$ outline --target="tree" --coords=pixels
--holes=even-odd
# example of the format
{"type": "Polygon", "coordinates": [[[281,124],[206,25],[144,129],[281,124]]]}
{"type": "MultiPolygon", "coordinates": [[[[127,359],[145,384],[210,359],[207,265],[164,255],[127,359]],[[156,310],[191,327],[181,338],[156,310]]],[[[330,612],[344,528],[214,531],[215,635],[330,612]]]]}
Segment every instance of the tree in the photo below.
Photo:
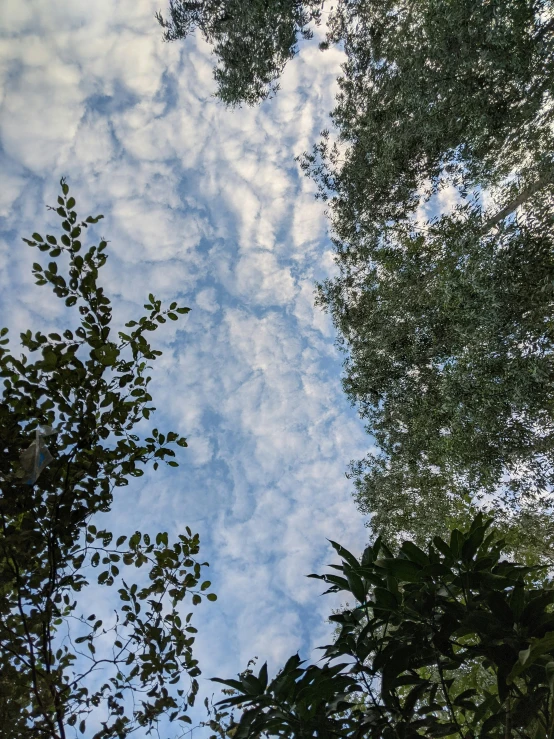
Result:
{"type": "MultiPolygon", "coordinates": [[[[344,386],[380,449],[352,467],[360,510],[372,515],[371,528],[392,537],[408,532],[420,543],[471,509],[465,490],[479,498],[494,493],[516,506],[529,506],[519,520],[538,519],[552,483],[552,416],[549,395],[552,382],[550,321],[552,160],[550,92],[552,76],[554,22],[549,3],[507,2],[351,2],[344,0],[330,19],[329,42],[343,42],[347,58],[339,84],[338,104],[332,116],[338,132],[338,145],[331,145],[328,134],[302,162],[306,171],[318,181],[323,197],[328,198],[339,276],[319,288],[319,303],[332,314],[346,357],[344,386]],[[424,225],[416,220],[416,207],[447,184],[458,186],[459,205],[454,213],[424,225]],[[494,212],[486,212],[467,197],[467,188],[501,188],[503,204],[494,212]]],[[[510,514],[511,527],[519,514],[510,514]]]]}
{"type": "Polygon", "coordinates": [[[48,265],[33,264],[37,285],[48,285],[73,314],[63,334],[26,331],[20,336],[24,354],[19,356],[10,350],[5,328],[0,333],[0,375],[4,380],[0,405],[0,436],[3,452],[0,461],[0,736],[12,739],[38,736],[50,739],[64,739],[71,725],[85,731],[87,719],[96,727],[94,738],[125,737],[140,726],[149,734],[161,717],[190,721],[185,712],[197,693],[199,668],[192,652],[195,629],[182,611],[182,602],[189,591],[195,605],[211,583],[200,583],[202,564],[196,560],[200,540],[189,530],[171,545],[165,532],[158,533],[153,540],[139,532],[116,538],[94,524],[94,514],[109,511],[115,490],[128,484],[129,477],[140,477],[148,464],[176,466],[174,446],[186,447],[186,440],[175,432],[162,433],[155,429],[145,439],[133,432],[139,422],[152,416],[149,364],[162,353],[149,345],[148,332],[190,310],[173,303],[166,309],[150,294],[145,315],[113,336],[111,304],[97,280],[99,271],[106,261],[106,239],[85,249],[81,240],[90,224],[96,224],[102,216],[79,221],[65,180],[56,210],[61,220],[62,236],[33,234],[26,244],[50,256],[48,265]],[[95,580],[102,588],[117,585],[120,604],[110,624],[95,615],[79,615],[79,595],[89,583],[91,568],[100,568],[95,580]],[[145,566],[147,571],[134,583],[129,568],[145,566]],[[191,678],[188,688],[178,686],[184,674],[191,678]],[[105,679],[99,684],[95,675],[100,668],[105,679]]]}
{"type": "Polygon", "coordinates": [[[361,510],[372,515],[371,528],[390,537],[408,532],[420,543],[455,519],[469,489],[476,501],[492,494],[515,509],[548,507],[547,495],[554,481],[554,415],[551,400],[554,383],[552,356],[554,345],[551,316],[554,279],[552,185],[544,188],[523,204],[518,197],[519,182],[504,193],[504,202],[521,204],[517,215],[502,208],[492,214],[475,201],[460,203],[452,213],[419,225],[406,219],[367,235],[358,251],[338,248],[339,275],[319,287],[319,302],[331,313],[346,355],[344,387],[376,441],[379,449],[351,467],[361,510]]]}
{"type": "Polygon", "coordinates": [[[297,40],[300,35],[305,39],[311,38],[312,32],[308,27],[310,22],[319,22],[321,0],[309,0],[302,2],[295,0],[250,0],[246,3],[239,0],[202,0],[195,2],[184,0],[170,0],[168,21],[159,13],[155,16],[164,29],[164,41],[184,39],[197,28],[211,46],[219,64],[214,68],[214,77],[218,85],[217,95],[226,105],[235,106],[244,103],[254,105],[271,96],[279,89],[278,80],[288,60],[294,57],[297,51],[297,40]]]}
{"type": "Polygon", "coordinates": [[[323,195],[330,197],[333,228],[340,240],[349,243],[375,223],[383,224],[413,211],[421,199],[448,182],[464,188],[498,182],[504,176],[525,166],[535,173],[549,168],[552,147],[550,94],[554,71],[554,50],[552,8],[550,1],[504,0],[488,4],[469,0],[426,0],[416,3],[400,0],[339,0],[336,10],[330,14],[328,43],[341,43],[346,53],[336,106],[331,116],[338,132],[339,146],[330,144],[327,133],[302,164],[320,184],[323,195]]]}
{"type": "MultiPolygon", "coordinates": [[[[333,199],[334,226],[341,239],[351,238],[354,227],[404,214],[416,205],[421,187],[428,185],[436,189],[444,178],[460,184],[494,182],[526,160],[528,165],[542,170],[552,149],[550,94],[554,80],[554,25],[551,0],[500,0],[491,4],[465,0],[425,0],[416,4],[403,0],[340,0],[327,12],[328,34],[322,50],[335,43],[345,50],[346,60],[339,81],[340,91],[332,118],[340,137],[340,147],[330,146],[326,136],[303,164],[333,199]]],[[[198,28],[218,59],[214,72],[220,100],[230,105],[259,103],[278,89],[278,79],[289,59],[295,57],[297,37],[311,38],[310,22],[320,23],[323,4],[320,0],[252,0],[246,4],[237,0],[170,0],[168,21],[158,12],[166,41],[184,38],[198,28]]]]}
{"type": "Polygon", "coordinates": [[[395,556],[380,539],[366,549],[360,561],[339,544],[331,542],[342,562],[333,566],[336,574],[314,575],[330,586],[327,592],[344,592],[356,605],[330,617],[340,630],[333,643],[323,648],[323,665],[305,666],[298,655],[291,657],[273,681],[268,681],[267,664],[257,674],[243,673],[238,680],[217,680],[235,693],[221,701],[220,726],[236,739],[254,738],[261,735],[302,738],[343,737],[390,739],[422,737],[554,737],[554,658],[554,588],[540,576],[540,570],[501,559],[504,543],[495,531],[488,532],[491,522],[478,515],[464,533],[454,528],[448,542],[436,536],[425,551],[406,540],[395,556]],[[222,714],[237,705],[243,710],[237,723],[222,714]]]}

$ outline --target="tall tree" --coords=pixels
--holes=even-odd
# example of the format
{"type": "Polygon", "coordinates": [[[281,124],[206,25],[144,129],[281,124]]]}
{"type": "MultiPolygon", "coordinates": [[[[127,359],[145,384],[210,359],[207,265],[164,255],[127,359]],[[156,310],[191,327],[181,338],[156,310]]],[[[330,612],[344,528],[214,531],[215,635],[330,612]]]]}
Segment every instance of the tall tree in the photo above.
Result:
{"type": "MultiPolygon", "coordinates": [[[[493,492],[516,506],[526,505],[522,520],[543,519],[536,501],[551,489],[553,477],[551,388],[554,376],[551,360],[552,262],[552,81],[554,53],[552,10],[550,2],[508,1],[491,3],[432,0],[419,3],[342,1],[330,20],[329,42],[344,42],[346,57],[334,119],[338,132],[338,145],[329,144],[328,135],[302,163],[328,199],[340,276],[320,288],[319,301],[332,314],[347,355],[345,388],[378,442],[378,451],[352,466],[360,509],[372,515],[372,529],[398,535],[406,531],[422,542],[430,531],[443,529],[467,507],[466,489],[479,499],[493,492]],[[418,206],[448,183],[458,188],[458,208],[432,223],[418,223],[418,206]],[[496,211],[483,211],[466,195],[469,187],[494,189],[503,183],[496,211]]],[[[439,199],[431,206],[440,212],[439,199]]]]}
{"type": "Polygon", "coordinates": [[[234,693],[223,700],[213,727],[222,737],[226,730],[236,739],[253,739],[262,735],[304,739],[332,737],[347,739],[416,739],[421,736],[457,738],[554,737],[554,617],[550,607],[554,600],[554,588],[536,570],[502,559],[504,543],[479,514],[465,532],[454,528],[448,541],[436,536],[423,550],[407,540],[395,556],[380,540],[365,550],[360,560],[337,543],[331,542],[342,560],[329,575],[316,576],[330,586],[327,591],[344,593],[352,605],[329,618],[340,627],[333,643],[323,647],[323,664],[305,666],[298,655],[292,656],[270,682],[266,663],[256,675],[250,670],[231,680],[215,679],[234,693]],[[225,709],[241,707],[238,723],[229,717],[225,709]]]}
{"type": "Polygon", "coordinates": [[[113,335],[111,303],[98,283],[98,272],[107,260],[105,239],[85,249],[82,240],[88,228],[103,216],[79,221],[65,181],[56,210],[61,220],[61,236],[35,234],[25,242],[51,258],[47,264],[33,264],[37,285],[49,285],[70,311],[69,327],[61,333],[24,332],[20,337],[24,354],[10,350],[6,328],[0,331],[0,377],[4,378],[0,406],[0,669],[0,736],[12,739],[34,737],[65,739],[69,727],[78,725],[83,734],[90,714],[89,735],[101,739],[125,737],[140,727],[149,732],[163,716],[189,722],[186,712],[198,689],[198,666],[192,652],[195,630],[180,605],[191,590],[194,605],[211,583],[200,583],[202,564],[195,560],[199,549],[198,537],[188,530],[172,545],[163,531],[152,538],[140,532],[114,539],[111,533],[94,525],[94,514],[109,511],[115,491],[128,484],[129,478],[141,476],[148,465],[157,468],[161,461],[176,467],[174,446],[186,447],[186,440],[175,432],[162,433],[155,429],[144,439],[135,433],[136,425],[155,411],[151,404],[149,366],[162,353],[150,346],[147,333],[189,311],[173,302],[167,309],[151,294],[144,315],[113,335]],[[118,586],[114,617],[109,624],[95,615],[79,615],[79,595],[88,584],[94,567],[100,570],[94,579],[100,587],[118,586]],[[147,567],[148,577],[133,583],[131,567],[147,567]],[[106,678],[99,683],[94,679],[100,667],[106,678]],[[188,675],[189,684],[177,684],[188,675]]]}
{"type": "Polygon", "coordinates": [[[338,247],[339,275],[320,286],[319,300],[331,312],[346,354],[344,388],[377,441],[378,450],[353,467],[361,509],[372,515],[372,529],[388,533],[409,531],[421,540],[444,527],[462,502],[469,488],[477,498],[493,494],[516,508],[533,505],[550,490],[554,481],[554,409],[551,401],[554,384],[552,314],[554,274],[554,223],[551,205],[553,185],[543,188],[524,203],[518,193],[526,189],[519,182],[504,192],[504,201],[513,206],[487,212],[476,201],[459,204],[453,212],[422,224],[405,220],[365,235],[357,250],[338,247]]]}
{"type": "Polygon", "coordinates": [[[169,15],[166,20],[159,12],[156,17],[164,29],[164,40],[171,41],[185,38],[197,29],[212,47],[218,63],[214,70],[214,77],[218,85],[217,95],[225,104],[233,106],[244,103],[254,105],[271,96],[279,89],[278,80],[288,60],[296,56],[298,36],[308,40],[313,35],[308,25],[312,22],[319,22],[321,0],[250,0],[246,2],[239,0],[170,0],[169,15]]]}
{"type": "Polygon", "coordinates": [[[415,3],[404,0],[340,0],[331,16],[328,43],[341,43],[346,53],[336,106],[331,116],[338,132],[339,146],[329,145],[327,137],[303,163],[333,200],[333,225],[339,238],[349,242],[361,229],[404,215],[416,206],[424,192],[438,189],[446,181],[463,187],[493,182],[522,165],[541,170],[550,162],[552,109],[550,97],[554,79],[554,24],[550,0],[501,0],[487,4],[473,0],[425,0],[415,3]]]}

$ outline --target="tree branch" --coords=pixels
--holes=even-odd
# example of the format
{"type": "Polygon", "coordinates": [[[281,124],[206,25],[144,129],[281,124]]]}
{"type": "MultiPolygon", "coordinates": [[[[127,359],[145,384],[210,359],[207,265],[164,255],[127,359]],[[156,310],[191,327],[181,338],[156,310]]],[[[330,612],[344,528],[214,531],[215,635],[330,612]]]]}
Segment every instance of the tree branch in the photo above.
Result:
{"type": "Polygon", "coordinates": [[[507,217],[528,200],[536,193],[546,186],[554,182],[554,169],[548,168],[541,177],[522,191],[519,195],[510,202],[485,223],[481,233],[485,235],[507,217]]]}

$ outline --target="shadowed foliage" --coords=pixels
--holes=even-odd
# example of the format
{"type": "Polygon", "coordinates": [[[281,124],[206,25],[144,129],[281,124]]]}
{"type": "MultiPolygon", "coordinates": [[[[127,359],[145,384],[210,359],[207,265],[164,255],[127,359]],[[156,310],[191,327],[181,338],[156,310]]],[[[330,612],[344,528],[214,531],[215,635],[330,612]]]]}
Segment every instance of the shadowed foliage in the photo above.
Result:
{"type": "Polygon", "coordinates": [[[329,737],[388,739],[427,737],[494,737],[554,737],[553,697],[554,693],[554,589],[540,577],[540,569],[521,566],[501,558],[504,543],[479,514],[465,533],[454,528],[448,542],[436,536],[423,550],[406,540],[395,556],[380,540],[365,550],[360,561],[341,546],[331,541],[341,560],[332,573],[317,577],[330,585],[328,592],[339,592],[356,605],[329,617],[339,628],[333,643],[323,648],[323,664],[305,666],[297,654],[291,658],[271,682],[265,664],[257,676],[249,670],[234,680],[218,680],[234,693],[220,702],[220,713],[212,728],[221,733],[227,731],[236,739],[252,739],[261,735],[302,738],[329,737]],[[227,709],[238,706],[243,710],[237,722],[230,718],[227,709]]]}
{"type": "Polygon", "coordinates": [[[164,29],[164,41],[182,40],[197,29],[212,47],[218,63],[214,70],[214,77],[217,83],[217,96],[226,104],[232,106],[243,104],[254,105],[273,95],[279,89],[278,80],[286,64],[296,54],[298,36],[307,39],[313,37],[308,25],[320,20],[321,0],[309,0],[303,3],[296,0],[252,0],[202,0],[195,2],[184,0],[170,0],[169,11],[166,19],[159,12],[156,17],[164,29]]]}
{"type": "Polygon", "coordinates": [[[200,580],[203,564],[197,561],[200,540],[189,529],[172,544],[164,531],[151,538],[139,531],[114,538],[111,532],[94,524],[95,514],[109,512],[115,493],[151,465],[155,468],[163,462],[176,467],[175,446],[186,447],[186,440],[177,433],[154,430],[142,438],[134,431],[140,421],[148,421],[154,410],[148,390],[150,365],[162,353],[149,345],[148,333],[189,310],[172,303],[167,309],[151,294],[143,316],[126,324],[125,331],[112,332],[112,307],[97,279],[106,259],[107,240],[85,248],[83,238],[102,215],[79,222],[66,182],[55,209],[61,221],[61,236],[33,234],[26,244],[50,260],[32,265],[37,286],[48,285],[67,308],[68,328],[60,333],[25,332],[20,336],[23,353],[10,350],[6,328],[0,331],[0,376],[3,382],[0,404],[0,675],[0,737],[63,739],[78,728],[96,739],[123,738],[140,727],[149,734],[161,718],[191,722],[185,712],[196,696],[200,671],[192,651],[195,629],[181,608],[189,592],[195,605],[211,583],[200,580]],[[98,589],[116,586],[115,612],[110,617],[80,614],[79,595],[93,580],[98,589]]]}

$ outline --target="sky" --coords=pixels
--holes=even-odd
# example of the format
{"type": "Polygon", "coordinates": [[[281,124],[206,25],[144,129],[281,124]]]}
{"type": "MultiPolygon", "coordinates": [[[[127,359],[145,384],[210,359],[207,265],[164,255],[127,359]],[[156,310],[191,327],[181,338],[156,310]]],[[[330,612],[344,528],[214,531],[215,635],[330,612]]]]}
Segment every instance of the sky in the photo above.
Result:
{"type": "Polygon", "coordinates": [[[107,525],[120,532],[167,530],[172,539],[188,525],[201,536],[201,559],[208,561],[217,602],[198,607],[194,622],[199,631],[195,652],[203,672],[201,695],[215,692],[204,677],[234,677],[254,655],[269,661],[270,674],[297,650],[309,659],[331,633],[326,618],[337,601],[319,597],[323,584],[305,578],[335,559],[328,537],[360,554],[368,534],[352,499],[352,484],[344,477],[348,462],[366,455],[371,442],[340,389],[341,362],[330,319],[314,306],[314,283],[333,272],[332,252],[322,203],[314,198],[315,186],[300,173],[294,157],[309,149],[328,122],[342,56],[338,50],[318,51],[318,34],[287,67],[278,96],[255,109],[227,110],[213,98],[210,50],[199,38],[165,45],[153,16],[161,0],[1,0],[0,15],[0,324],[9,326],[12,337],[28,327],[46,332],[65,323],[63,303],[35,286],[30,267],[38,256],[20,240],[36,231],[56,233],[56,219],[44,206],[56,202],[60,176],[67,176],[80,218],[101,213],[105,216],[89,237],[109,239],[109,258],[101,280],[114,305],[114,327],[140,315],[148,294],[192,308],[189,315],[153,334],[153,345],[165,352],[154,368],[152,390],[157,411],[153,425],[186,435],[190,447],[179,454],[180,468],[149,473],[118,493],[107,525]]]}

